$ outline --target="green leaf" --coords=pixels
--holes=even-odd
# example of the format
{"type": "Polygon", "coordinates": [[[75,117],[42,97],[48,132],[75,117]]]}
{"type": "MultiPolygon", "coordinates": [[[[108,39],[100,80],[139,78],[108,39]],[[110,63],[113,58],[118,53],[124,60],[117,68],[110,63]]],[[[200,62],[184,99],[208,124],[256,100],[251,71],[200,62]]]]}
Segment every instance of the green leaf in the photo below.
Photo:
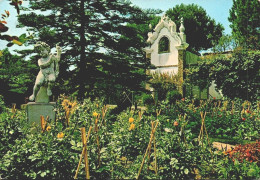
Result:
{"type": "Polygon", "coordinates": [[[46,176],[47,173],[45,172],[43,172],[39,175],[42,177],[46,176]]]}
{"type": "Polygon", "coordinates": [[[189,171],[186,167],[184,170],[185,175],[186,174],[190,173],[189,172],[189,171]]]}
{"type": "Polygon", "coordinates": [[[71,140],[70,143],[72,146],[75,146],[76,142],[75,144],[75,141],[71,140]]]}

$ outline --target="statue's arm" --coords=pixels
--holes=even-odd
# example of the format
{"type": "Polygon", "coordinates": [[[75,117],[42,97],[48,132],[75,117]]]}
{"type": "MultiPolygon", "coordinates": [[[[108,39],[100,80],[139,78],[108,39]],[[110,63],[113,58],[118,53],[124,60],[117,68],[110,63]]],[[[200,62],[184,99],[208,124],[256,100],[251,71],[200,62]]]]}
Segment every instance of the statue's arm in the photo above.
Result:
{"type": "Polygon", "coordinates": [[[44,69],[50,66],[53,62],[54,58],[53,59],[52,55],[46,63],[43,63],[39,60],[38,59],[38,63],[41,69],[44,69]]]}
{"type": "Polygon", "coordinates": [[[59,47],[57,43],[56,47],[57,55],[53,58],[55,58],[55,76],[57,77],[59,73],[59,63],[61,56],[61,48],[60,45],[59,47]]]}
{"type": "Polygon", "coordinates": [[[57,45],[56,44],[56,49],[57,53],[56,57],[56,61],[60,61],[61,55],[61,47],[57,45]]]}

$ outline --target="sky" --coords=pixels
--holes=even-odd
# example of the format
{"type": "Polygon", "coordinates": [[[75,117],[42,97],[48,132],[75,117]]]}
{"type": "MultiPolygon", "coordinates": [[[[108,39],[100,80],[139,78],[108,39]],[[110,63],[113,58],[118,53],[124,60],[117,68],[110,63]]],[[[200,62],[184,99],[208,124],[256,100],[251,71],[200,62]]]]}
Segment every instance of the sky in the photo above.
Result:
{"type": "Polygon", "coordinates": [[[187,5],[192,3],[197,5],[200,6],[205,9],[210,18],[214,18],[217,23],[221,23],[224,27],[225,28],[224,33],[227,34],[231,34],[231,29],[229,26],[230,24],[228,20],[229,14],[229,9],[231,9],[233,2],[233,0],[131,0],[132,3],[142,8],[147,8],[160,9],[164,11],[165,12],[169,9],[174,7],[174,6],[182,4],[182,3],[187,5]]]}
{"type": "MultiPolygon", "coordinates": [[[[224,27],[225,28],[224,33],[227,34],[231,34],[231,29],[229,26],[228,15],[229,17],[229,10],[232,6],[232,4],[233,0],[130,0],[133,4],[145,9],[147,8],[160,9],[164,11],[164,12],[171,8],[172,8],[177,5],[182,3],[185,4],[191,4],[193,3],[198,5],[205,9],[208,15],[212,18],[218,23],[221,23],[224,27]]],[[[6,20],[8,24],[7,25],[9,29],[10,30],[6,33],[10,35],[14,35],[18,36],[26,32],[28,34],[26,31],[26,28],[16,28],[17,23],[18,25],[17,19],[17,15],[16,11],[13,6],[9,5],[10,1],[6,0],[0,0],[0,14],[3,14],[5,9],[10,11],[10,17],[6,20]]],[[[6,41],[0,40],[0,50],[5,48],[7,43],[6,41]]],[[[13,45],[9,50],[13,50],[18,48],[18,45],[13,45]]],[[[28,0],[24,0],[22,5],[28,5],[28,0]]],[[[22,15],[23,11],[21,11],[22,15]]]]}

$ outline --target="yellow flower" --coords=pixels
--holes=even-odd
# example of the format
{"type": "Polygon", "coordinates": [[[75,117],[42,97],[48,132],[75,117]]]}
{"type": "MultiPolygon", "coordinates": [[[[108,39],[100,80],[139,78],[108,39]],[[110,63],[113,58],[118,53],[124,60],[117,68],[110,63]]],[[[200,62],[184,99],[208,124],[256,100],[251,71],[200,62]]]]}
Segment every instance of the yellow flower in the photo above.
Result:
{"type": "Polygon", "coordinates": [[[132,118],[129,118],[129,123],[133,123],[134,122],[134,118],[130,117],[132,118]]]}
{"type": "Polygon", "coordinates": [[[57,138],[59,138],[59,139],[64,137],[64,133],[63,132],[59,132],[61,133],[58,133],[57,138]]]}
{"type": "Polygon", "coordinates": [[[93,112],[93,116],[96,117],[98,116],[98,113],[97,112],[93,112]]]}
{"type": "Polygon", "coordinates": [[[77,102],[76,101],[72,102],[67,99],[64,99],[62,103],[62,105],[65,110],[66,111],[70,111],[72,115],[72,112],[77,104],[77,102]]]}
{"type": "Polygon", "coordinates": [[[121,159],[122,161],[126,161],[127,159],[127,158],[123,156],[121,159]]]}
{"type": "Polygon", "coordinates": [[[47,131],[51,130],[51,126],[49,126],[46,128],[46,132],[47,131]]]}
{"type": "Polygon", "coordinates": [[[129,128],[130,131],[134,129],[135,128],[135,124],[132,123],[129,128]]]}

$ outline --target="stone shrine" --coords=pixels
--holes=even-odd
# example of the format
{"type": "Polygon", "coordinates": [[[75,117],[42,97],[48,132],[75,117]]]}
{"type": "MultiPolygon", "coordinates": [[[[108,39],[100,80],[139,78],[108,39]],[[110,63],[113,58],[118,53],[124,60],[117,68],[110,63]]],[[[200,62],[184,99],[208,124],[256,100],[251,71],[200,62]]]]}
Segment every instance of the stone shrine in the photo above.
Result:
{"type": "MultiPolygon", "coordinates": [[[[153,32],[149,32],[147,42],[151,45],[143,49],[146,53],[146,57],[150,59],[151,64],[157,68],[155,69],[150,69],[149,73],[153,74],[154,73],[162,74],[166,73],[170,75],[178,75],[182,83],[185,79],[184,69],[192,67],[197,65],[200,58],[196,55],[186,50],[189,45],[186,41],[185,28],[183,22],[183,18],[181,18],[181,24],[179,28],[179,32],[176,31],[176,25],[170,18],[165,15],[163,15],[158,23],[153,30],[150,24],[150,28],[153,32]]],[[[216,91],[214,87],[214,82],[212,85],[204,90],[200,90],[197,86],[183,87],[179,90],[183,97],[190,95],[193,97],[200,99],[206,99],[210,96],[214,97],[221,98],[221,95],[216,91]]]]}
{"type": "Polygon", "coordinates": [[[166,16],[162,16],[160,21],[153,30],[153,32],[149,32],[148,34],[148,38],[147,42],[150,43],[150,47],[146,47],[145,50],[147,57],[151,59],[151,64],[155,65],[157,67],[156,70],[151,70],[151,72],[164,73],[172,73],[176,74],[178,73],[178,69],[183,68],[179,61],[181,61],[180,57],[184,52],[189,45],[186,42],[186,36],[184,33],[185,29],[183,24],[183,20],[181,20],[180,33],[176,32],[176,24],[170,19],[166,16]]]}

